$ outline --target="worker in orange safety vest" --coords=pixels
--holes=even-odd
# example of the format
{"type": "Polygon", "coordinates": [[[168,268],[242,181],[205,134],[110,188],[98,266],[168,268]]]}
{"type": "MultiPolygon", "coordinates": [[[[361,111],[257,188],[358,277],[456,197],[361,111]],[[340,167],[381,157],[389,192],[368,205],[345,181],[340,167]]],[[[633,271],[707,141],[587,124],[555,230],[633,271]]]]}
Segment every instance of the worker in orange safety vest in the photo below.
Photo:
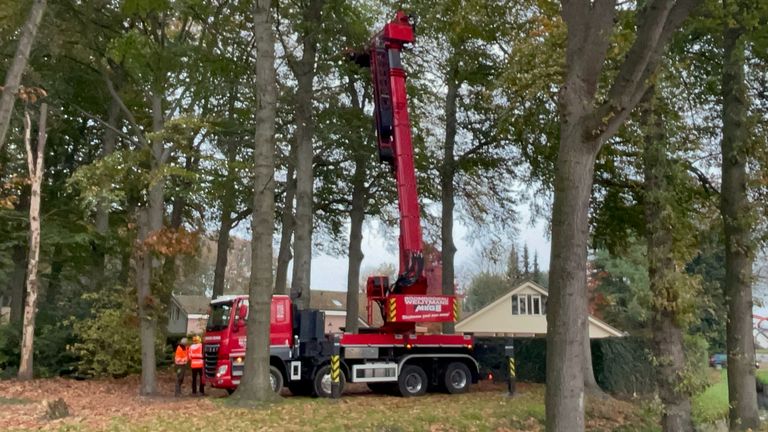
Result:
{"type": "Polygon", "coordinates": [[[199,384],[200,395],[204,396],[204,388],[203,375],[202,373],[204,364],[203,355],[203,347],[201,343],[201,338],[196,335],[193,338],[193,342],[188,351],[191,369],[192,369],[192,394],[196,396],[199,384]]]}
{"type": "Polygon", "coordinates": [[[181,388],[189,361],[187,346],[188,342],[187,338],[182,338],[175,352],[174,359],[176,378],[175,396],[181,396],[181,388]]]}

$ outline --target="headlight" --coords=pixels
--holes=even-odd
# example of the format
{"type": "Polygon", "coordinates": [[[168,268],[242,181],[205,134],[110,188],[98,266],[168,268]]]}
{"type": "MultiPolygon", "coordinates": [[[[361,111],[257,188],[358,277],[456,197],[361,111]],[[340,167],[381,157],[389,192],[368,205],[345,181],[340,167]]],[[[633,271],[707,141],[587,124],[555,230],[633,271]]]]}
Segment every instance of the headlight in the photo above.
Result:
{"type": "Polygon", "coordinates": [[[243,357],[236,357],[234,360],[234,364],[235,364],[239,365],[243,363],[243,357]]]}
{"type": "Polygon", "coordinates": [[[220,377],[226,374],[228,370],[228,366],[226,364],[218,367],[216,374],[216,377],[220,377]]]}

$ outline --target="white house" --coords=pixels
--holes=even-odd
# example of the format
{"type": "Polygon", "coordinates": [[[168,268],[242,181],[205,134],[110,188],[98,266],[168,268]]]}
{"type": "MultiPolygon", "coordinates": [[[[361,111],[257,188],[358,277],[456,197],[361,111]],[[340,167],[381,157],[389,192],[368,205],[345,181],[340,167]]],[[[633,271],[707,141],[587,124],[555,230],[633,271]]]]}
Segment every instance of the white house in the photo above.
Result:
{"type": "Polygon", "coordinates": [[[189,295],[173,295],[171,298],[171,303],[168,309],[168,323],[167,330],[169,336],[203,335],[208,317],[208,311],[210,299],[205,296],[189,295]]]}
{"type": "MultiPolygon", "coordinates": [[[[458,322],[455,328],[457,332],[471,333],[477,336],[539,337],[545,337],[547,332],[546,307],[548,293],[546,289],[531,281],[527,281],[520,284],[495,301],[458,322]]],[[[589,320],[589,338],[619,337],[627,334],[590,315],[589,320]]]]}
{"type": "MultiPolygon", "coordinates": [[[[339,333],[346,324],[347,306],[346,292],[338,291],[311,290],[310,307],[314,309],[318,309],[325,313],[325,333],[339,333]]],[[[358,311],[358,323],[359,327],[369,327],[365,320],[366,316],[365,308],[366,300],[363,294],[361,294],[359,300],[360,307],[358,311]]]]}

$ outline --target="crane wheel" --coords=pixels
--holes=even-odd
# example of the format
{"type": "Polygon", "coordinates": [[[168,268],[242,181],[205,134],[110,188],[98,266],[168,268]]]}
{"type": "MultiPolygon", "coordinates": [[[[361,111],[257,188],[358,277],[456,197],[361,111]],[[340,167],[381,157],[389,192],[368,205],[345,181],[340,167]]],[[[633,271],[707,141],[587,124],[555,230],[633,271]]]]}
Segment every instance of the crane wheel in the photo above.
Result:
{"type": "Polygon", "coordinates": [[[448,393],[453,394],[463,393],[467,392],[471,383],[471,373],[468,367],[464,363],[458,362],[451,362],[446,369],[443,381],[443,386],[448,393]]]}
{"type": "Polygon", "coordinates": [[[280,393],[283,387],[284,380],[281,372],[274,366],[270,366],[269,373],[270,384],[273,391],[278,394],[280,393]]]}
{"type": "MultiPolygon", "coordinates": [[[[319,368],[313,380],[314,385],[313,388],[313,396],[329,398],[332,396],[331,389],[332,382],[331,381],[331,369],[330,365],[326,365],[319,368]]],[[[346,379],[343,370],[340,373],[340,394],[343,393],[346,379]]]]}
{"type": "Polygon", "coordinates": [[[408,365],[403,367],[398,378],[398,388],[402,397],[409,397],[422,396],[427,392],[428,384],[427,375],[421,367],[414,365],[408,365]]]}

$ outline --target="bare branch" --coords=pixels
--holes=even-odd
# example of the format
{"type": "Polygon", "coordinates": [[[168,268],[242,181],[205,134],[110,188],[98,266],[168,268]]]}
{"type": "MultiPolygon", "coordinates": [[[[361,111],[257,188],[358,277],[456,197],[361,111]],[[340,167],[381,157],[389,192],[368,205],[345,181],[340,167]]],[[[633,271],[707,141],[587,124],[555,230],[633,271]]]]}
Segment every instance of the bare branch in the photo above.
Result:
{"type": "Polygon", "coordinates": [[[126,139],[136,145],[140,144],[134,139],[134,138],[111,125],[103,120],[97,116],[90,113],[86,111],[81,107],[75,104],[71,104],[74,108],[82,114],[91,119],[97,122],[103,126],[111,130],[123,138],[126,139]]]}
{"type": "Polygon", "coordinates": [[[29,109],[27,104],[24,111],[24,140],[27,156],[27,162],[30,179],[34,176],[35,165],[33,159],[33,155],[31,147],[31,122],[29,109]]]}
{"type": "Polygon", "coordinates": [[[103,75],[110,94],[113,97],[120,107],[129,123],[135,131],[137,138],[142,145],[149,147],[149,144],[141,128],[138,124],[133,114],[116,91],[112,82],[107,73],[103,71],[103,75]]]}
{"type": "Polygon", "coordinates": [[[47,136],[46,132],[47,116],[48,108],[47,104],[43,102],[40,107],[40,116],[38,124],[38,137],[35,174],[37,176],[42,176],[44,158],[44,154],[47,136]]]}
{"type": "Polygon", "coordinates": [[[673,34],[702,0],[658,0],[652,3],[638,19],[640,21],[637,37],[633,45],[628,52],[606,100],[595,112],[587,132],[600,142],[606,138],[615,134],[641,99],[662,57],[664,51],[673,34]]]}

